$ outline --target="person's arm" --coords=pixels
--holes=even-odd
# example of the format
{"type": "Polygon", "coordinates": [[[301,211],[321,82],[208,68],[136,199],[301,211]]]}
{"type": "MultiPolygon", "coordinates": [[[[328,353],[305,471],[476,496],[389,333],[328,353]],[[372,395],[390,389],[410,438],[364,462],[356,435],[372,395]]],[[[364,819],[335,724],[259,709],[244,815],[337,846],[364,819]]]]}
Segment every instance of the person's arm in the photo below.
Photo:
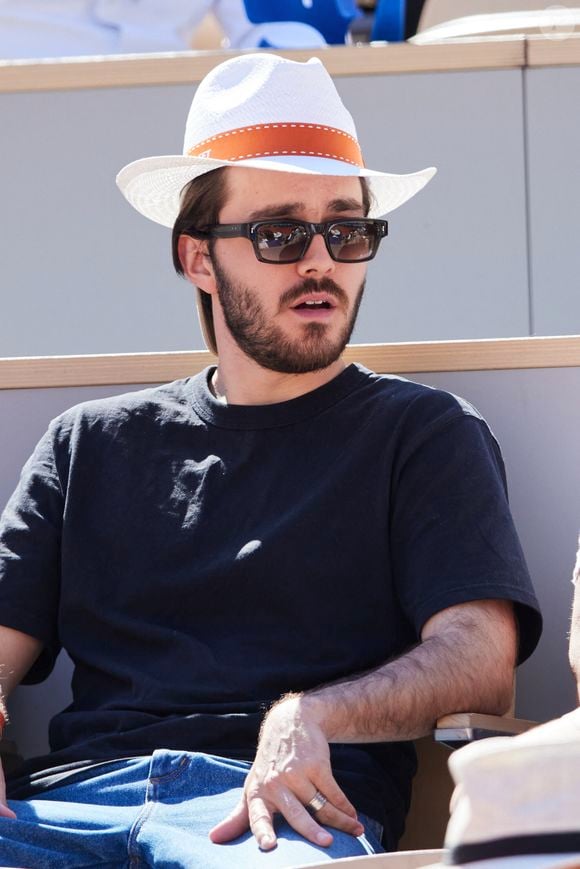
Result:
{"type": "Polygon", "coordinates": [[[577,683],[577,688],[578,702],[580,705],[580,540],[577,554],[575,567],[573,573],[574,595],[573,605],[571,621],[569,648],[569,661],[577,683]]]}
{"type": "MultiPolygon", "coordinates": [[[[8,718],[5,704],[5,700],[26,674],[38,657],[42,649],[42,642],[24,633],[4,626],[0,626],[0,714],[3,720],[1,729],[8,718]]],[[[6,805],[6,790],[3,769],[0,761],[0,816],[15,817],[13,811],[6,805]]]]}
{"type": "Polygon", "coordinates": [[[389,741],[411,739],[427,734],[443,714],[466,710],[497,714],[507,711],[512,699],[517,636],[512,604],[506,601],[486,600],[452,606],[432,616],[423,627],[419,646],[372,671],[282,699],[274,705],[264,720],[255,761],[247,778],[243,796],[233,813],[210,832],[211,839],[218,843],[232,840],[250,828],[264,851],[276,847],[273,814],[279,811],[296,831],[314,843],[327,846],[333,838],[317,821],[359,836],[363,832],[354,809],[333,778],[328,744],[389,741]],[[329,802],[313,817],[305,807],[319,790],[329,802]]]}

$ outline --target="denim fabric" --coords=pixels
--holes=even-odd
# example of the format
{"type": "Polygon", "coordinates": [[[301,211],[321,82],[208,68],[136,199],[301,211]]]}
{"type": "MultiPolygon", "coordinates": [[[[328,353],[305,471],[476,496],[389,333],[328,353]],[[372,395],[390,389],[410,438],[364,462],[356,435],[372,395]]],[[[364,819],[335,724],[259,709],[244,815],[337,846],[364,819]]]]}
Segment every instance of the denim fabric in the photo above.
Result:
{"type": "Polygon", "coordinates": [[[30,799],[9,801],[18,819],[0,818],[0,866],[28,869],[77,869],[81,867],[148,867],[180,869],[184,867],[291,867],[327,859],[381,852],[382,848],[371,830],[358,839],[333,829],[334,842],[328,849],[318,847],[304,840],[281,819],[277,821],[278,846],[273,852],[261,852],[250,833],[226,845],[214,845],[208,838],[209,829],[230,812],[239,798],[250,764],[201,754],[159,750],[150,757],[131,758],[103,763],[72,773],[30,799]]]}

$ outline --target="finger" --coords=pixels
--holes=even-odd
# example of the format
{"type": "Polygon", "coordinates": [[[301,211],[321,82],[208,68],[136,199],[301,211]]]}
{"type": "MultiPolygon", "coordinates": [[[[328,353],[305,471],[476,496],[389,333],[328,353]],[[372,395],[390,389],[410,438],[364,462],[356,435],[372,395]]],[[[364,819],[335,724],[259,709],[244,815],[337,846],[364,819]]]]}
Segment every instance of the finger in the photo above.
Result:
{"type": "Polygon", "coordinates": [[[219,844],[227,842],[244,834],[249,828],[249,818],[247,805],[245,795],[237,805],[231,814],[226,817],[211,829],[209,833],[209,837],[212,842],[219,844]]]}
{"type": "Polygon", "coordinates": [[[364,825],[356,818],[351,817],[335,807],[331,802],[327,802],[324,807],[314,813],[314,816],[317,822],[337,829],[356,837],[361,836],[364,832],[364,825]]]}
{"type": "Polygon", "coordinates": [[[332,843],[333,837],[328,831],[321,827],[300,801],[291,791],[285,789],[279,792],[275,801],[276,808],[295,831],[314,844],[327,847],[332,843]]]}
{"type": "Polygon", "coordinates": [[[364,831],[364,827],[359,821],[355,810],[331,776],[327,779],[327,783],[314,793],[325,796],[325,804],[319,809],[311,809],[308,801],[301,799],[309,812],[315,817],[318,822],[341,830],[355,836],[360,836],[364,831]],[[347,813],[333,803],[329,793],[342,804],[346,804],[347,813]],[[322,787],[327,789],[322,792],[322,787]]]}
{"type": "Polygon", "coordinates": [[[13,819],[17,817],[14,811],[4,802],[0,802],[0,817],[5,817],[13,819]]]}
{"type": "Polygon", "coordinates": [[[260,797],[249,795],[248,800],[249,823],[250,828],[256,839],[261,850],[267,851],[273,849],[277,843],[273,822],[274,807],[270,808],[266,802],[260,797]]]}
{"type": "Polygon", "coordinates": [[[333,777],[331,772],[323,771],[317,779],[313,781],[315,788],[326,797],[329,803],[346,815],[356,820],[357,816],[356,809],[346,796],[333,777]]]}
{"type": "Polygon", "coordinates": [[[15,819],[16,815],[13,810],[8,807],[6,797],[6,788],[4,776],[2,769],[0,765],[0,816],[15,819]]]}

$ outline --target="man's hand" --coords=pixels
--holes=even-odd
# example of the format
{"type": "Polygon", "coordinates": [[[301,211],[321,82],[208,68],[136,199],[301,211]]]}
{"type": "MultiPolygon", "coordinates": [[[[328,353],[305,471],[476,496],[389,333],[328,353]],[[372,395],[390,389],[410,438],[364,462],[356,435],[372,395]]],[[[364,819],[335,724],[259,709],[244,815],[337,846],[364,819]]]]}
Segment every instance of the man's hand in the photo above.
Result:
{"type": "Polygon", "coordinates": [[[517,636],[512,603],[504,600],[482,600],[458,604],[434,614],[421,629],[421,642],[407,652],[373,670],[313,689],[302,695],[289,695],[273,707],[264,721],[255,761],[247,777],[243,798],[232,814],[209,832],[213,842],[227,842],[251,829],[262,849],[269,850],[277,844],[273,828],[273,813],[280,812],[295,830],[317,845],[330,845],[332,837],[317,821],[355,835],[363,833],[354,809],[333,779],[329,758],[329,743],[355,743],[409,740],[428,734],[437,718],[454,711],[470,710],[500,714],[508,709],[512,695],[517,636]],[[329,801],[313,818],[305,807],[319,790],[329,801]]]}
{"type": "Polygon", "coordinates": [[[275,705],[264,720],[255,761],[247,777],[243,795],[234,812],[210,831],[210,839],[216,843],[223,843],[240,836],[250,828],[262,850],[269,850],[277,846],[272,817],[277,812],[281,813],[293,829],[318,846],[330,846],[333,836],[322,827],[320,822],[359,837],[364,831],[364,826],[357,820],[356,811],[337,784],[332,774],[328,742],[320,725],[311,714],[307,713],[301,697],[291,695],[275,705]],[[318,791],[329,801],[316,814],[316,819],[305,807],[318,791]]]}
{"type": "Polygon", "coordinates": [[[15,813],[8,807],[6,797],[6,790],[5,779],[1,761],[0,762],[0,817],[7,817],[13,819],[17,818],[16,817],[15,813]]]}

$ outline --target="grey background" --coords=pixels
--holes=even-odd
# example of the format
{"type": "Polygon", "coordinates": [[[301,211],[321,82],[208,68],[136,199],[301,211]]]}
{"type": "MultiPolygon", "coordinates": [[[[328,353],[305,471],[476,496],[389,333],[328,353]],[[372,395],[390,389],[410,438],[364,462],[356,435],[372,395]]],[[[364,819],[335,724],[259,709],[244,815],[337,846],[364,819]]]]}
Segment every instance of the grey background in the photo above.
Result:
{"type": "MultiPolygon", "coordinates": [[[[486,417],[503,448],[508,474],[512,509],[545,618],[545,632],[536,653],[519,669],[517,685],[517,711],[520,717],[543,721],[569,710],[575,705],[574,685],[567,662],[567,639],[572,596],[571,577],[580,522],[580,464],[578,460],[578,433],[580,429],[580,368],[416,374],[411,379],[446,388],[471,400],[486,417]]],[[[80,400],[127,391],[125,387],[15,390],[0,391],[0,505],[5,503],[16,482],[20,468],[52,417],[80,400]]],[[[62,656],[54,673],[46,683],[17,689],[10,704],[13,723],[10,728],[26,756],[46,751],[46,722],[49,717],[68,703],[70,663],[62,656]]]]}
{"type": "MultiPolygon", "coordinates": [[[[561,68],[339,77],[336,84],[354,116],[370,167],[404,173],[435,164],[440,171],[424,192],[390,216],[390,235],[370,270],[367,295],[353,340],[358,342],[493,337],[580,332],[580,297],[578,293],[580,172],[577,158],[580,143],[579,68],[561,68]]],[[[193,90],[188,84],[67,91],[0,94],[0,357],[195,349],[203,348],[191,287],[173,274],[169,253],[170,231],[141,217],[125,202],[113,183],[116,172],[126,163],[143,156],[181,152],[183,129],[193,90]]]]}

